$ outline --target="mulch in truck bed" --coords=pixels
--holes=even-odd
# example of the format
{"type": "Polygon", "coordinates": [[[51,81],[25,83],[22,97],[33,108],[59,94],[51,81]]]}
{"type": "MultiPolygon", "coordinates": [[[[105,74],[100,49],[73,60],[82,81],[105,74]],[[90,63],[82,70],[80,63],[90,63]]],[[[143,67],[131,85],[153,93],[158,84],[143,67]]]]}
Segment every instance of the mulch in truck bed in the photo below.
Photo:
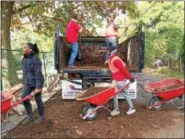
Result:
{"type": "Polygon", "coordinates": [[[76,66],[82,66],[86,65],[99,66],[103,67],[104,61],[105,63],[106,47],[96,46],[88,46],[82,45],[80,46],[81,54],[81,60],[76,62],[76,66]]]}
{"type": "MultiPolygon", "coordinates": [[[[83,102],[69,101],[65,101],[61,99],[61,94],[59,94],[53,98],[51,98],[49,102],[45,105],[45,116],[46,120],[44,124],[36,124],[20,125],[17,127],[6,136],[6,138],[142,138],[145,133],[156,132],[156,130],[165,129],[175,124],[176,120],[182,120],[184,117],[184,115],[180,116],[177,113],[179,112],[175,108],[169,109],[165,109],[161,111],[153,111],[146,109],[146,105],[142,104],[135,104],[136,110],[137,110],[135,114],[129,116],[125,114],[128,108],[128,107],[125,101],[119,101],[119,103],[121,114],[115,117],[110,117],[110,113],[102,108],[98,112],[98,117],[93,121],[84,121],[80,116],[82,110],[83,102]]],[[[113,109],[111,101],[109,104],[111,110],[113,109]]]]}

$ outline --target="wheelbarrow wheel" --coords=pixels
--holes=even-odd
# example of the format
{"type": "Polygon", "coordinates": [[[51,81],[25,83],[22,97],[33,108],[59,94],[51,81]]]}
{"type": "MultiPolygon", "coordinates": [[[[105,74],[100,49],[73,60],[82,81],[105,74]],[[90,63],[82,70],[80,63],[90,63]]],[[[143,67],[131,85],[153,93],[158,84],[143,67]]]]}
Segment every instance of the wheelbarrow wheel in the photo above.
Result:
{"type": "MultiPolygon", "coordinates": [[[[82,111],[82,116],[84,116],[89,113],[96,108],[96,106],[91,104],[85,104],[82,111]]],[[[96,110],[95,112],[90,115],[86,118],[86,120],[91,121],[95,119],[96,119],[97,115],[98,115],[96,110]]]]}
{"type": "Polygon", "coordinates": [[[148,109],[153,110],[161,110],[162,109],[162,105],[164,104],[161,104],[157,106],[152,107],[152,106],[157,104],[161,102],[162,100],[162,99],[156,96],[153,96],[149,102],[148,101],[147,107],[148,109]]]}

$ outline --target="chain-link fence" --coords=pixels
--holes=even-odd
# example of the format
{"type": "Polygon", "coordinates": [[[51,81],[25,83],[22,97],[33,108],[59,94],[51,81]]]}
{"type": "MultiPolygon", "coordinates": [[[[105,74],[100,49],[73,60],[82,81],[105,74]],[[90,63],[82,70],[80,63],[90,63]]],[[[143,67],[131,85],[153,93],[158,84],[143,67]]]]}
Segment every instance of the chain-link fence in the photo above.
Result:
{"type": "MultiPolygon", "coordinates": [[[[10,87],[9,83],[14,79],[10,77],[8,79],[9,73],[7,68],[11,66],[12,70],[17,74],[18,79],[17,83],[21,83],[22,77],[22,57],[23,59],[22,51],[20,50],[15,50],[1,49],[1,90],[3,90],[10,87]],[[12,53],[12,57],[11,55],[12,53]],[[8,59],[9,57],[9,61],[8,59]],[[9,63],[9,66],[8,65],[9,63]]],[[[40,52],[39,56],[42,62],[42,66],[43,74],[45,78],[46,81],[47,81],[48,76],[51,74],[56,73],[56,72],[54,68],[54,53],[52,52],[40,52]]],[[[46,83],[45,81],[45,85],[46,83]]]]}

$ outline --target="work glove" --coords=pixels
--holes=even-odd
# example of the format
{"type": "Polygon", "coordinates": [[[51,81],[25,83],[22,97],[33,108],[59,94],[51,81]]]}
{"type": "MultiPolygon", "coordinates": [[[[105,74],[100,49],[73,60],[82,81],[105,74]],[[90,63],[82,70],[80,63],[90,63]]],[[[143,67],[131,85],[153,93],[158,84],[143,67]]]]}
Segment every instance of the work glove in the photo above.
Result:
{"type": "Polygon", "coordinates": [[[135,80],[133,76],[130,80],[130,81],[132,84],[135,80]]]}

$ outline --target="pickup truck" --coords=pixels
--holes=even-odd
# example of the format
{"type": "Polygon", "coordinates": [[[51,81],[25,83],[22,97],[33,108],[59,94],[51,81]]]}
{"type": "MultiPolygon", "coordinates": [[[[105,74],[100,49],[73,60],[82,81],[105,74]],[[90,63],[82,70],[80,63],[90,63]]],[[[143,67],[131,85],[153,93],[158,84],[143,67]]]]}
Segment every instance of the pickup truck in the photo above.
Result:
{"type": "MultiPolygon", "coordinates": [[[[67,74],[68,80],[71,80],[78,79],[82,80],[82,88],[86,88],[88,84],[93,85],[98,82],[111,82],[112,80],[110,72],[108,68],[108,67],[103,65],[105,57],[106,48],[105,37],[103,36],[79,36],[79,48],[81,52],[81,60],[76,59],[76,65],[79,66],[75,69],[71,69],[67,68],[68,58],[69,60],[70,54],[70,48],[69,44],[65,41],[65,37],[61,36],[58,28],[55,33],[54,54],[55,68],[59,74],[60,73],[67,74]]],[[[118,45],[118,51],[120,56],[126,63],[128,69],[131,73],[136,72],[142,72],[142,70],[144,66],[144,44],[145,39],[144,32],[138,31],[135,35],[129,38],[123,42],[118,45]]]]}

